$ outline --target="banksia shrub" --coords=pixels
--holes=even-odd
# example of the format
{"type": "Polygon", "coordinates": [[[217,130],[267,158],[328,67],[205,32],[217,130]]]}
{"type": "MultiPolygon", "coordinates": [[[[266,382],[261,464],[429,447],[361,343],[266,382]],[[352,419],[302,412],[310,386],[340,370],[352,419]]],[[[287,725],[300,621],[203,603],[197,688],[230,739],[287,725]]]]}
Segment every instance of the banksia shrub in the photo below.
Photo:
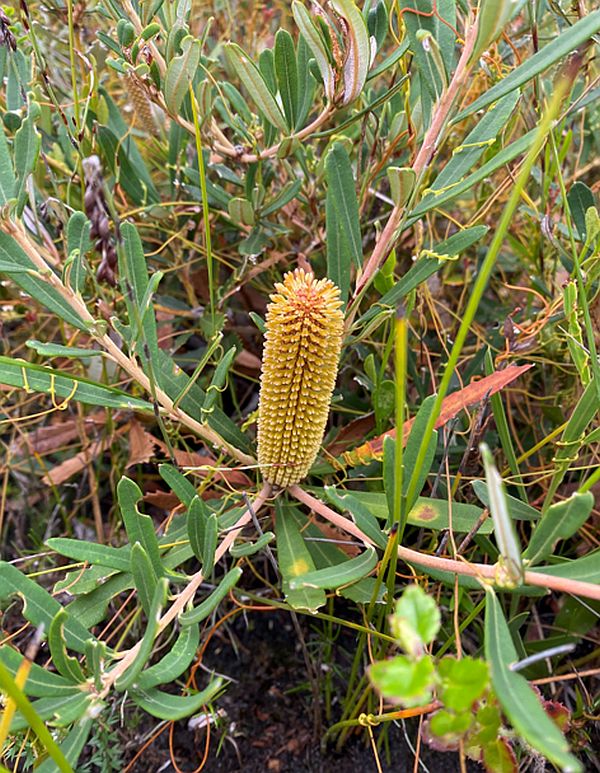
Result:
{"type": "Polygon", "coordinates": [[[337,373],[343,330],[343,317],[339,289],[328,279],[317,280],[312,273],[299,269],[286,274],[282,283],[278,283],[268,308],[262,370],[258,425],[258,461],[264,479],[280,486],[290,486],[305,477],[316,457],[324,432],[337,373]]]}

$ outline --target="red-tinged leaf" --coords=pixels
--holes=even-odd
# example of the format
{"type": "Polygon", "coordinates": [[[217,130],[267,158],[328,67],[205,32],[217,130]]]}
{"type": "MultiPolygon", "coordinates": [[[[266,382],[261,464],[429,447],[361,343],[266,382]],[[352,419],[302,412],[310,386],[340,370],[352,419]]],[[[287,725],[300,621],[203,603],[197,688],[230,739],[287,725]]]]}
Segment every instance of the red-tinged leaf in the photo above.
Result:
{"type": "Polygon", "coordinates": [[[375,418],[373,412],[354,420],[342,428],[336,437],[326,448],[327,455],[335,456],[340,455],[346,448],[367,435],[375,427],[375,418]]]}
{"type": "MultiPolygon", "coordinates": [[[[532,367],[532,363],[523,366],[511,365],[501,371],[497,371],[483,378],[473,382],[466,387],[449,395],[444,399],[440,414],[434,427],[439,429],[463,410],[498,392],[532,367]]],[[[351,451],[343,454],[343,462],[350,467],[368,463],[374,459],[381,459],[383,452],[383,441],[386,436],[394,438],[397,430],[393,429],[351,451]]],[[[403,429],[403,445],[406,444],[412,425],[413,419],[405,423],[403,429]]]]}

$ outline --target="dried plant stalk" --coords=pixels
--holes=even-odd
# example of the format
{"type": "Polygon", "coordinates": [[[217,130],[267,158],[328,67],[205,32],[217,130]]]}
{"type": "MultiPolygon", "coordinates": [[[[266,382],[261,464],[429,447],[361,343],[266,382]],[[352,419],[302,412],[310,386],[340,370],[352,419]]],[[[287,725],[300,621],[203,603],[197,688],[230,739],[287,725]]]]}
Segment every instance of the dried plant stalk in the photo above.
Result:
{"type": "Polygon", "coordinates": [[[278,283],[268,308],[262,370],[258,425],[258,462],[265,481],[281,486],[290,486],[306,476],[317,454],[323,437],[338,367],[343,331],[343,314],[341,310],[340,291],[329,279],[316,280],[312,273],[299,269],[285,275],[283,283],[278,283]]]}

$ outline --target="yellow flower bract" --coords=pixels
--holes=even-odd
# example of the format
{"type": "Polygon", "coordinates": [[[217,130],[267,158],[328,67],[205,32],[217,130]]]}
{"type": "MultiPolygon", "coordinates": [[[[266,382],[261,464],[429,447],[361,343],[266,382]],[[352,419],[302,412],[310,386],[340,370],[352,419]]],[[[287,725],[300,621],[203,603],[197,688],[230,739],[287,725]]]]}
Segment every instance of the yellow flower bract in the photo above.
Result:
{"type": "Polygon", "coordinates": [[[343,333],[343,315],[339,289],[328,279],[316,280],[313,274],[298,269],[286,274],[282,283],[276,284],[267,312],[265,345],[263,355],[258,425],[258,462],[265,481],[284,487],[296,483],[306,476],[317,455],[324,433],[337,373],[343,333]]]}

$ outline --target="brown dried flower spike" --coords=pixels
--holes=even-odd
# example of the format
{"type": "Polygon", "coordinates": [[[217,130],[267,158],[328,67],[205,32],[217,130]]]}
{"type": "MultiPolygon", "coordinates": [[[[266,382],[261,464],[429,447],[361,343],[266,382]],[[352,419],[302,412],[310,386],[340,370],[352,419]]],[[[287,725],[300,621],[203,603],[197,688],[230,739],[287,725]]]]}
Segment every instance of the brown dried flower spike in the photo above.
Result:
{"type": "Polygon", "coordinates": [[[306,476],[317,454],[323,437],[336,378],[341,347],[344,317],[341,310],[340,291],[329,279],[316,280],[313,274],[299,269],[286,274],[282,283],[278,283],[267,310],[266,337],[263,357],[258,425],[258,462],[265,481],[284,487],[296,483],[306,476]]]}

